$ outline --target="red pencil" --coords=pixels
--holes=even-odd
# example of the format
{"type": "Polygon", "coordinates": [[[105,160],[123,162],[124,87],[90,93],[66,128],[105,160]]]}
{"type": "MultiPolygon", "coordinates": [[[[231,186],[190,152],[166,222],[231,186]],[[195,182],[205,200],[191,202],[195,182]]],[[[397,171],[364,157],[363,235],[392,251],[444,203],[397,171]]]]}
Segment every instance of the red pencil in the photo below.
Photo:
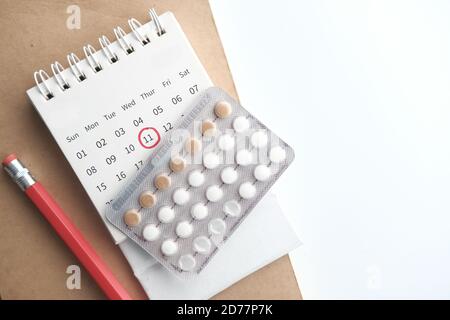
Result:
{"type": "Polygon", "coordinates": [[[109,299],[116,300],[131,300],[130,296],[118,281],[108,267],[96,253],[92,247],[77,228],[41,184],[34,180],[28,169],[26,169],[13,153],[4,159],[2,163],[6,171],[32,201],[66,244],[72,251],[109,299]]]}

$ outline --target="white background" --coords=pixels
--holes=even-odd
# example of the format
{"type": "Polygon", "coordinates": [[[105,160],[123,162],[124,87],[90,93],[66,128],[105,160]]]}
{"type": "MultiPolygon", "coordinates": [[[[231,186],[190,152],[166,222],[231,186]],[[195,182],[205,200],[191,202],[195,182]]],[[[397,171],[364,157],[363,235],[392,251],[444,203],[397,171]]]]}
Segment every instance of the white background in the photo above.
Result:
{"type": "Polygon", "coordinates": [[[249,110],[295,148],[296,161],[274,187],[282,206],[305,244],[291,255],[304,298],[450,298],[450,1],[314,0],[309,1],[211,0],[214,15],[241,101],[249,110]]]}

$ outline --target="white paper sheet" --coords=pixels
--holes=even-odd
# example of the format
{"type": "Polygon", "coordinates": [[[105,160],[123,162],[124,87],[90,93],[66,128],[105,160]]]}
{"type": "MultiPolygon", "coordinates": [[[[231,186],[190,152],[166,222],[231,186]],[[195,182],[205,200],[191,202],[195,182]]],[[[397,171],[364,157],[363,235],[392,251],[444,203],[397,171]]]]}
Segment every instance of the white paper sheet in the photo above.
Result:
{"type": "Polygon", "coordinates": [[[286,254],[300,245],[300,241],[283,214],[274,195],[269,193],[263,198],[235,232],[221,248],[200,275],[193,280],[187,280],[179,279],[158,263],[145,252],[129,239],[119,245],[124,253],[138,278],[151,299],[208,299],[249,274],[269,263],[286,254]]]}

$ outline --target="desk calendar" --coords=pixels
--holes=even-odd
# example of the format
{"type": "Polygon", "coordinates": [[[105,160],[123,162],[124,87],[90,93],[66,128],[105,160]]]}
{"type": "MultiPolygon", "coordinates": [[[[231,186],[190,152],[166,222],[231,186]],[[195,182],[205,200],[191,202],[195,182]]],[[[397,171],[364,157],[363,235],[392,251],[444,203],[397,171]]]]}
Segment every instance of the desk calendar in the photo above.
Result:
{"type": "Polygon", "coordinates": [[[163,137],[183,115],[188,107],[201,92],[212,85],[212,83],[172,13],[168,12],[158,17],[154,11],[150,11],[151,21],[142,25],[135,19],[128,20],[131,31],[127,34],[121,27],[113,29],[117,40],[111,43],[106,36],[99,37],[99,51],[90,45],[84,47],[85,59],[80,60],[74,53],[68,55],[69,68],[64,69],[60,63],[56,62],[51,66],[53,73],[51,78],[43,69],[35,73],[36,86],[26,92],[68,160],[98,211],[107,225],[117,244],[127,238],[104,219],[105,210],[114,197],[139,170],[163,137]]]}

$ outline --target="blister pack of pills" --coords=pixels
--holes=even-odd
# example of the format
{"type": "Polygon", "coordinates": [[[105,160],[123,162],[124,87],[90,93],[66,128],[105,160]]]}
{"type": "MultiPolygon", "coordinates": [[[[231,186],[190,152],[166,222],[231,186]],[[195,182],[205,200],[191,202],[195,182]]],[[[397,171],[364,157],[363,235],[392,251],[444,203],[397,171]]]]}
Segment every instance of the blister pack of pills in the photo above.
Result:
{"type": "Polygon", "coordinates": [[[201,272],[220,247],[231,235],[292,161],[295,153],[290,147],[221,89],[213,87],[206,90],[182,119],[165,137],[134,179],[118,196],[106,213],[108,220],[166,267],[182,277],[189,277],[201,272]]]}

